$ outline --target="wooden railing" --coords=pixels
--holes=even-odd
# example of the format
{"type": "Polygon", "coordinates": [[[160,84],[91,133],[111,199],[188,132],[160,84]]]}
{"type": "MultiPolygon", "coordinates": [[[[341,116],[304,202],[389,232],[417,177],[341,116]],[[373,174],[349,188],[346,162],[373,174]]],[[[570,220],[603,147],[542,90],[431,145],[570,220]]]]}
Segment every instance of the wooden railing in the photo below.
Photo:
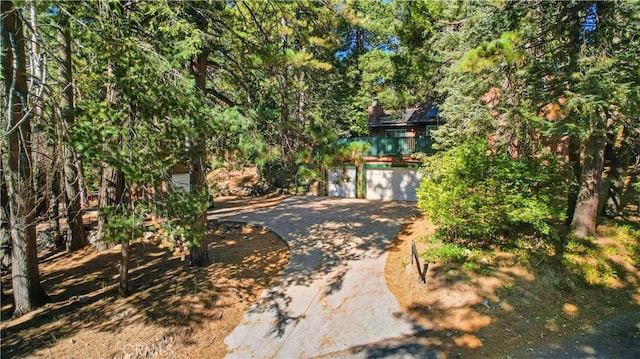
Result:
{"type": "Polygon", "coordinates": [[[335,143],[338,145],[346,145],[353,142],[364,142],[369,144],[370,146],[369,150],[363,153],[364,156],[381,156],[404,155],[408,155],[416,153],[425,153],[430,154],[434,152],[432,148],[433,141],[430,137],[424,136],[418,137],[369,137],[347,138],[340,139],[335,143]]]}

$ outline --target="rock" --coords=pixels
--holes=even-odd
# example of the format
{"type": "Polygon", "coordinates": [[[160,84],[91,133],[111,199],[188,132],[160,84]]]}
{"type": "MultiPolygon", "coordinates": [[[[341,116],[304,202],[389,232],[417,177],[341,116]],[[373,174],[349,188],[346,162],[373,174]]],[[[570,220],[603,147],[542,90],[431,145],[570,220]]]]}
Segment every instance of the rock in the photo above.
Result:
{"type": "Polygon", "coordinates": [[[577,315],[578,311],[578,307],[574,304],[570,303],[564,303],[563,306],[563,311],[566,315],[573,316],[577,315]]]}
{"type": "Polygon", "coordinates": [[[120,310],[115,313],[114,315],[117,317],[125,317],[129,315],[128,311],[125,308],[124,310],[120,310]]]}
{"type": "Polygon", "coordinates": [[[87,234],[87,237],[90,244],[95,245],[96,242],[98,241],[97,236],[98,235],[97,230],[89,230],[87,234]]]}
{"type": "Polygon", "coordinates": [[[37,247],[38,251],[47,250],[45,249],[55,248],[56,244],[55,238],[54,234],[52,230],[45,230],[37,233],[36,242],[37,240],[37,247]]]}

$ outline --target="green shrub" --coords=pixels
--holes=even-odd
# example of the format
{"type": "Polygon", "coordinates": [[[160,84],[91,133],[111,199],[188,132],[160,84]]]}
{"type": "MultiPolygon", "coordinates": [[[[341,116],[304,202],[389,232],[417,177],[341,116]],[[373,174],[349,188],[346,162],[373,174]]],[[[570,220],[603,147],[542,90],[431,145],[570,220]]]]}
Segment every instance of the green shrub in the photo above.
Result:
{"type": "Polygon", "coordinates": [[[161,233],[159,239],[164,240],[170,245],[168,249],[172,250],[176,246],[181,247],[188,246],[186,247],[198,246],[201,240],[206,234],[208,229],[205,223],[198,221],[198,217],[207,210],[208,202],[208,193],[205,191],[200,192],[194,191],[187,192],[183,191],[171,191],[156,198],[154,210],[158,216],[167,219],[160,224],[161,233]]]}
{"type": "Polygon", "coordinates": [[[463,264],[463,268],[467,271],[473,272],[484,276],[489,276],[492,274],[492,270],[488,266],[481,264],[473,262],[466,262],[463,264]]]}
{"type": "Polygon", "coordinates": [[[464,248],[451,243],[442,243],[441,245],[433,246],[428,247],[426,251],[422,255],[423,259],[427,262],[432,263],[463,263],[467,257],[467,252],[464,248]]]}
{"type": "Polygon", "coordinates": [[[506,234],[525,228],[533,229],[537,236],[547,237],[556,235],[549,224],[552,219],[562,216],[562,208],[556,205],[555,197],[564,191],[564,185],[553,157],[541,158],[516,159],[506,154],[493,154],[488,151],[489,147],[486,140],[472,140],[426,159],[423,168],[426,174],[418,193],[418,206],[430,220],[439,226],[439,231],[449,240],[457,239],[466,242],[486,243],[506,234]]]}

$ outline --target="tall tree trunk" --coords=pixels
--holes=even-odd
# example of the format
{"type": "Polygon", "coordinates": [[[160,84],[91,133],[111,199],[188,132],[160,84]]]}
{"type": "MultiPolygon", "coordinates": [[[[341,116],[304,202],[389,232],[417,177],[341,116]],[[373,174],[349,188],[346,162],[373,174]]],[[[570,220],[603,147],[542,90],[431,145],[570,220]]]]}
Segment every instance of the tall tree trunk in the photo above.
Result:
{"type": "Polygon", "coordinates": [[[9,224],[9,213],[7,188],[4,175],[3,162],[3,148],[0,146],[0,265],[3,269],[11,266],[11,244],[9,224]]]}
{"type": "Polygon", "coordinates": [[[64,243],[60,228],[59,200],[61,195],[60,176],[60,171],[56,168],[52,168],[48,185],[48,198],[50,198],[49,203],[49,217],[52,234],[57,248],[63,247],[64,243]]]}
{"type": "MultiPolygon", "coordinates": [[[[101,181],[99,197],[99,208],[103,209],[107,207],[113,207],[121,204],[125,190],[124,172],[119,171],[109,164],[102,164],[101,181]]],[[[98,221],[98,236],[99,242],[103,242],[105,239],[105,225],[108,219],[104,216],[100,214],[98,221]]]]}
{"type": "Polygon", "coordinates": [[[2,35],[2,69],[7,102],[6,111],[8,162],[5,175],[9,200],[9,222],[11,237],[12,276],[14,303],[14,316],[20,316],[45,303],[48,297],[41,285],[38,267],[35,220],[35,195],[31,167],[31,125],[26,108],[28,90],[25,57],[25,41],[21,22],[11,1],[1,1],[0,31],[2,35]]]}
{"type": "MultiPolygon", "coordinates": [[[[3,167],[3,149],[0,145],[0,266],[3,270],[11,266],[11,242],[8,218],[9,209],[8,208],[8,196],[3,167]]],[[[9,296],[4,291],[4,284],[0,278],[0,290],[1,298],[4,302],[9,296]]]]}
{"type": "MultiPolygon", "coordinates": [[[[116,168],[112,165],[108,163],[102,163],[101,182],[99,197],[99,208],[102,209],[108,207],[120,207],[122,210],[129,205],[131,200],[130,191],[127,187],[123,171],[116,168]]],[[[130,262],[130,252],[129,239],[120,241],[121,249],[118,292],[120,296],[125,297],[129,295],[128,280],[128,273],[130,262]]],[[[98,241],[96,245],[97,250],[101,250],[110,246],[106,238],[105,226],[109,220],[105,215],[100,215],[98,222],[98,241]]],[[[112,106],[116,104],[116,89],[113,81],[107,84],[106,98],[107,106],[112,106]]],[[[119,146],[122,139],[122,137],[112,142],[103,144],[106,151],[110,147],[119,146]]],[[[110,62],[107,67],[107,73],[110,80],[113,76],[113,67],[110,62]]],[[[128,124],[120,123],[121,127],[128,124]]]]}
{"type": "Polygon", "coordinates": [[[130,263],[130,245],[128,240],[122,240],[121,243],[120,270],[118,292],[121,297],[126,297],[129,295],[129,291],[128,282],[129,278],[128,274],[130,263]]]}
{"type": "MultiPolygon", "coordinates": [[[[83,174],[84,168],[82,164],[81,159],[77,152],[74,151],[73,153],[75,156],[75,165],[77,173],[78,178],[79,194],[81,206],[82,208],[86,208],[88,203],[86,191],[85,179],[83,174]]],[[[86,232],[85,235],[86,238],[86,232]]]]}
{"type": "MultiPolygon", "coordinates": [[[[295,168],[293,155],[298,151],[298,136],[300,135],[297,124],[291,123],[290,119],[291,115],[291,109],[289,101],[290,89],[290,76],[291,66],[285,61],[283,65],[280,69],[279,79],[280,101],[280,162],[283,173],[279,175],[285,179],[276,178],[275,183],[281,182],[278,186],[287,187],[291,185],[287,180],[292,172],[292,168],[295,168]]],[[[287,33],[282,33],[280,37],[280,44],[282,56],[285,57],[288,49],[290,49],[287,33]]],[[[280,17],[280,23],[283,28],[288,28],[286,18],[280,17]]]]}
{"type": "Polygon", "coordinates": [[[303,69],[299,69],[298,75],[296,79],[297,85],[297,98],[296,115],[299,128],[299,133],[303,133],[306,123],[305,109],[306,93],[305,72],[303,69]]]}
{"type": "MultiPolygon", "coordinates": [[[[104,164],[102,170],[99,204],[100,209],[107,207],[116,206],[126,206],[129,202],[129,195],[125,184],[124,173],[107,164],[104,164]]],[[[125,298],[129,293],[128,285],[129,253],[129,242],[126,240],[120,242],[121,246],[120,269],[120,275],[118,293],[125,298]]],[[[98,222],[98,241],[95,249],[99,251],[111,247],[106,237],[105,225],[107,224],[109,218],[100,214],[98,222]]]]}
{"type": "MultiPolygon", "coordinates": [[[[43,156],[37,155],[35,154],[39,151],[34,150],[33,159],[34,168],[33,169],[35,181],[34,182],[34,190],[36,195],[35,200],[35,205],[36,217],[46,217],[50,206],[49,199],[47,195],[48,183],[48,174],[42,167],[46,166],[43,156]]],[[[35,146],[37,147],[41,147],[40,143],[36,139],[35,146]]]]}
{"type": "MultiPolygon", "coordinates": [[[[48,208],[48,217],[52,234],[57,248],[60,248],[64,246],[64,238],[61,234],[61,219],[59,205],[62,193],[60,174],[60,150],[58,140],[50,140],[48,146],[49,158],[47,178],[47,195],[49,207],[48,208]]],[[[58,139],[60,130],[56,120],[52,115],[51,126],[56,133],[52,136],[58,139]]]]}
{"type": "Polygon", "coordinates": [[[599,192],[604,160],[604,153],[606,141],[605,134],[599,131],[593,127],[583,147],[584,159],[582,166],[581,177],[579,184],[578,196],[570,227],[572,234],[580,238],[585,238],[596,235],[596,230],[598,210],[599,192]]]}
{"type": "MultiPolygon", "coordinates": [[[[190,181],[192,185],[191,190],[198,192],[205,191],[209,193],[206,177],[206,138],[202,137],[195,139],[191,148],[193,152],[190,161],[190,181]]],[[[204,51],[193,57],[191,66],[197,87],[204,96],[206,89],[207,53],[204,51]]],[[[194,241],[197,243],[189,248],[189,264],[195,266],[206,266],[209,262],[208,245],[206,235],[194,241]]],[[[196,220],[201,225],[207,228],[207,211],[199,214],[196,220]]]]}
{"type": "Polygon", "coordinates": [[[615,136],[611,133],[607,135],[608,139],[605,151],[605,159],[599,198],[598,214],[603,215],[616,216],[620,214],[624,206],[623,195],[626,175],[631,159],[631,152],[629,146],[625,142],[626,129],[622,127],[615,136]]]}
{"type": "MultiPolygon", "coordinates": [[[[35,5],[35,0],[29,0],[29,15],[30,37],[28,45],[30,72],[30,81],[29,86],[31,94],[32,104],[31,110],[33,114],[33,119],[42,120],[42,93],[44,88],[46,64],[42,63],[44,58],[41,53],[37,30],[38,26],[35,5]]],[[[50,206],[48,192],[48,188],[49,172],[47,166],[49,162],[45,153],[47,145],[47,135],[42,131],[32,134],[33,161],[32,168],[34,173],[36,198],[36,216],[38,217],[47,215],[50,206]]]]}
{"type": "Polygon", "coordinates": [[[570,135],[568,141],[568,151],[569,163],[571,167],[571,172],[574,176],[572,183],[570,183],[568,190],[566,221],[566,226],[570,225],[575,211],[577,200],[582,168],[580,158],[580,149],[579,142],[575,135],[570,135]]]}
{"type": "Polygon", "coordinates": [[[72,147],[69,142],[68,129],[72,127],[75,121],[75,114],[74,93],[72,83],[73,78],[71,52],[71,37],[68,16],[61,11],[58,15],[60,28],[58,34],[59,80],[59,84],[62,89],[62,94],[59,100],[59,104],[62,116],[60,136],[63,159],[63,181],[64,185],[67,223],[68,227],[67,236],[67,251],[74,251],[84,247],[87,243],[84,230],[81,210],[82,206],[79,185],[80,178],[75,163],[75,156],[72,147]]]}
{"type": "MultiPolygon", "coordinates": [[[[108,163],[103,163],[101,170],[101,182],[99,192],[99,209],[101,210],[107,207],[115,206],[119,204],[122,198],[125,185],[124,174],[108,163]]],[[[98,217],[97,236],[97,241],[94,246],[98,252],[111,248],[113,245],[105,240],[105,231],[104,227],[107,219],[103,214],[98,217]]],[[[106,87],[106,94],[105,98],[108,106],[114,105],[116,101],[115,85],[109,82],[106,87]]],[[[110,79],[113,75],[112,65],[108,64],[107,69],[107,74],[110,79]]],[[[106,143],[102,146],[107,150],[109,145],[115,145],[106,143]]]]}

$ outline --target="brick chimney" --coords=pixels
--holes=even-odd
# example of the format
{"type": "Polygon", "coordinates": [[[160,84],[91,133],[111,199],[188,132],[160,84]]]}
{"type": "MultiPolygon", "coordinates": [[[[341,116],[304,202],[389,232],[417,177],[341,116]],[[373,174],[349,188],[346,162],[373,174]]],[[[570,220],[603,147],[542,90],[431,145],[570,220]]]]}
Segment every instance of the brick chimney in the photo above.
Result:
{"type": "Polygon", "coordinates": [[[370,106],[368,108],[368,114],[369,122],[375,121],[376,120],[380,118],[384,115],[384,110],[377,100],[374,100],[370,106]]]}

